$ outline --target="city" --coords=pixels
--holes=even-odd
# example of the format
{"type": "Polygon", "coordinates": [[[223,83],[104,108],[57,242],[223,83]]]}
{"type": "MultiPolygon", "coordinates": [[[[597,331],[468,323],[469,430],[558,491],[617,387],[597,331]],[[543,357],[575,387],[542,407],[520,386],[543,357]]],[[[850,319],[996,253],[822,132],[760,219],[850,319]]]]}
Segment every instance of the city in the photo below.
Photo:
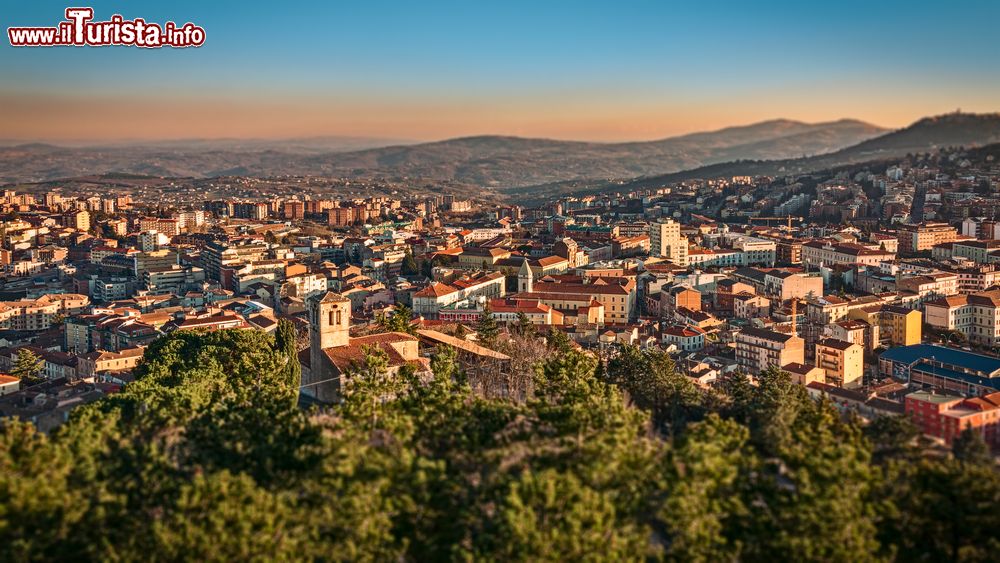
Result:
{"type": "MultiPolygon", "coordinates": [[[[514,8],[473,7],[466,13],[436,4],[425,9],[318,6],[296,12],[318,21],[351,21],[340,38],[314,33],[315,46],[275,8],[227,19],[221,8],[131,6],[124,16],[102,6],[87,11],[95,21],[160,21],[200,29],[198,45],[78,47],[11,42],[0,54],[15,80],[0,89],[0,126],[0,538],[0,560],[341,561],[640,561],[989,561],[995,559],[1000,521],[1000,117],[983,24],[996,9],[970,5],[940,17],[981,33],[956,34],[939,57],[911,30],[891,49],[883,29],[846,8],[796,12],[769,5],[746,17],[767,32],[744,44],[742,15],[689,8],[643,6],[632,12],[581,4],[579,13],[534,6],[550,38],[514,8]],[[73,97],[35,69],[69,69],[59,53],[97,65],[79,87],[101,123],[62,107],[73,97]],[[148,80],[147,68],[192,70],[189,76],[151,80],[162,92],[136,90],[96,63],[103,55],[148,80]],[[246,24],[273,20],[283,45],[244,58],[246,24]],[[966,81],[914,89],[904,104],[896,86],[953,72],[966,81]],[[659,23],[694,21],[660,50],[621,22],[667,42],[659,23]],[[837,65],[847,60],[863,68],[869,90],[852,98],[832,82],[866,83],[837,65]],[[897,65],[823,41],[844,33],[897,65]],[[760,63],[752,77],[740,75],[743,48],[795,71],[760,63]],[[691,86],[628,75],[639,67],[689,78],[691,86]],[[526,52],[489,32],[504,26],[526,32],[526,52]],[[414,40],[412,21],[449,38],[414,40]],[[815,59],[831,74],[819,78],[796,65],[815,59]],[[812,58],[802,59],[773,37],[797,41],[812,58]],[[599,31],[614,40],[595,47],[578,36],[599,31]],[[688,50],[710,36],[726,49],[688,50]],[[708,68],[727,69],[734,78],[704,78],[708,68]],[[475,21],[480,37],[450,27],[475,21]],[[694,68],[668,57],[676,51],[694,59],[694,68]],[[818,90],[807,94],[789,85],[800,79],[818,90]],[[651,107],[639,84],[663,97],[651,107]],[[587,82],[600,73],[614,88],[587,82]],[[344,71],[335,81],[314,69],[344,71]]],[[[26,33],[63,15],[23,6],[12,24],[26,33]]],[[[889,21],[909,6],[873,6],[873,20],[889,21]]],[[[929,4],[905,18],[930,26],[929,4]]]]}

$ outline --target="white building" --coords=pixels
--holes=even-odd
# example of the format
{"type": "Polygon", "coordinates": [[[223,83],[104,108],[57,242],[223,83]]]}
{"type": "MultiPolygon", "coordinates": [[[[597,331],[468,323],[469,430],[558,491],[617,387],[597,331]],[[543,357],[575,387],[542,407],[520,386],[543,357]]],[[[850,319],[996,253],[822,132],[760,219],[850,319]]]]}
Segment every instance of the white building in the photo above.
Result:
{"type": "Polygon", "coordinates": [[[688,239],[680,233],[680,224],[670,219],[664,219],[649,225],[650,240],[650,255],[667,258],[671,262],[680,266],[688,266],[688,239]]]}

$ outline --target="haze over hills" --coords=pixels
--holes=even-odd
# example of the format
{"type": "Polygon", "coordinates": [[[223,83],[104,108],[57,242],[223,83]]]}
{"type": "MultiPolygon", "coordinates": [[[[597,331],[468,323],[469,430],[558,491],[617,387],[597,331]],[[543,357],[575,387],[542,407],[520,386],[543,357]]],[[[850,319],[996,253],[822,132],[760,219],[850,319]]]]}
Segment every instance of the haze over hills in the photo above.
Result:
{"type": "Polygon", "coordinates": [[[660,185],[695,178],[723,177],[737,175],[771,175],[805,173],[849,164],[904,156],[909,153],[924,152],[944,147],[969,146],[979,146],[1000,143],[1000,113],[978,114],[955,113],[924,118],[903,129],[897,130],[830,153],[804,158],[730,162],[722,163],[656,176],[636,179],[623,185],[624,189],[660,185]]]}
{"type": "Polygon", "coordinates": [[[452,180],[502,189],[558,181],[595,178],[632,178],[682,170],[735,159],[778,159],[829,152],[866,140],[886,130],[854,119],[814,124],[785,120],[773,120],[755,124],[646,142],[598,143],[497,136],[468,137],[429,143],[399,144],[361,150],[317,150],[317,144],[298,140],[276,141],[200,140],[85,147],[63,147],[40,144],[19,145],[0,148],[0,180],[7,182],[29,182],[114,172],[177,177],[207,177],[231,174],[260,175],[308,174],[347,177],[401,176],[437,180],[452,180]]]}
{"type": "Polygon", "coordinates": [[[647,142],[599,143],[497,136],[466,137],[430,143],[398,144],[361,150],[333,151],[329,146],[376,140],[334,138],[269,141],[214,140],[170,141],[149,144],[90,147],[61,147],[39,143],[0,148],[0,180],[10,183],[44,181],[110,172],[172,177],[313,175],[362,178],[383,177],[457,182],[487,187],[519,200],[598,190],[614,178],[616,186],[635,187],[655,186],[690,178],[741,175],[769,175],[801,173],[950,146],[977,146],[1000,142],[1000,114],[953,114],[924,118],[905,128],[892,132],[855,120],[810,124],[782,119],[647,142]]]}

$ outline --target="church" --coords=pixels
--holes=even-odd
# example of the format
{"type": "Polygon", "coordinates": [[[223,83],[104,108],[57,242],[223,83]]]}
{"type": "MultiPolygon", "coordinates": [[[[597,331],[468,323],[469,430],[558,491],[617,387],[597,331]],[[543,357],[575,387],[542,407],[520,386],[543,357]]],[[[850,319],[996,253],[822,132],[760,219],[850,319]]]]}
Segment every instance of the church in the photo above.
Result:
{"type": "Polygon", "coordinates": [[[354,363],[363,360],[365,346],[381,349],[386,353],[390,372],[396,372],[404,365],[411,365],[419,370],[427,370],[426,360],[418,356],[418,340],[415,336],[398,332],[381,333],[358,337],[350,337],[351,301],[342,295],[328,291],[309,300],[309,327],[310,347],[299,352],[299,360],[302,367],[302,384],[300,392],[321,402],[331,403],[338,402],[344,374],[354,363]]]}

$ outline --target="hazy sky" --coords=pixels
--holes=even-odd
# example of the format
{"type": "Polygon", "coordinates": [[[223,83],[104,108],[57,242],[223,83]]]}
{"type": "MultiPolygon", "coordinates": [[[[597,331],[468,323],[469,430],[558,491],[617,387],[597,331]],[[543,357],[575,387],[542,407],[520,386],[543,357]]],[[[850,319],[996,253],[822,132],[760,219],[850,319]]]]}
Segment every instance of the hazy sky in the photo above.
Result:
{"type": "Polygon", "coordinates": [[[923,116],[956,110],[983,112],[1000,110],[1000,1],[731,1],[453,1],[330,0],[325,2],[127,1],[54,2],[5,0],[0,9],[0,26],[56,25],[68,5],[94,6],[97,21],[115,14],[158,22],[194,22],[206,29],[206,45],[196,49],[80,48],[11,48],[5,37],[0,42],[0,139],[79,140],[353,135],[427,140],[474,134],[502,134],[611,141],[650,139],[780,117],[811,121],[855,118],[890,127],[901,127],[923,116]]]}

